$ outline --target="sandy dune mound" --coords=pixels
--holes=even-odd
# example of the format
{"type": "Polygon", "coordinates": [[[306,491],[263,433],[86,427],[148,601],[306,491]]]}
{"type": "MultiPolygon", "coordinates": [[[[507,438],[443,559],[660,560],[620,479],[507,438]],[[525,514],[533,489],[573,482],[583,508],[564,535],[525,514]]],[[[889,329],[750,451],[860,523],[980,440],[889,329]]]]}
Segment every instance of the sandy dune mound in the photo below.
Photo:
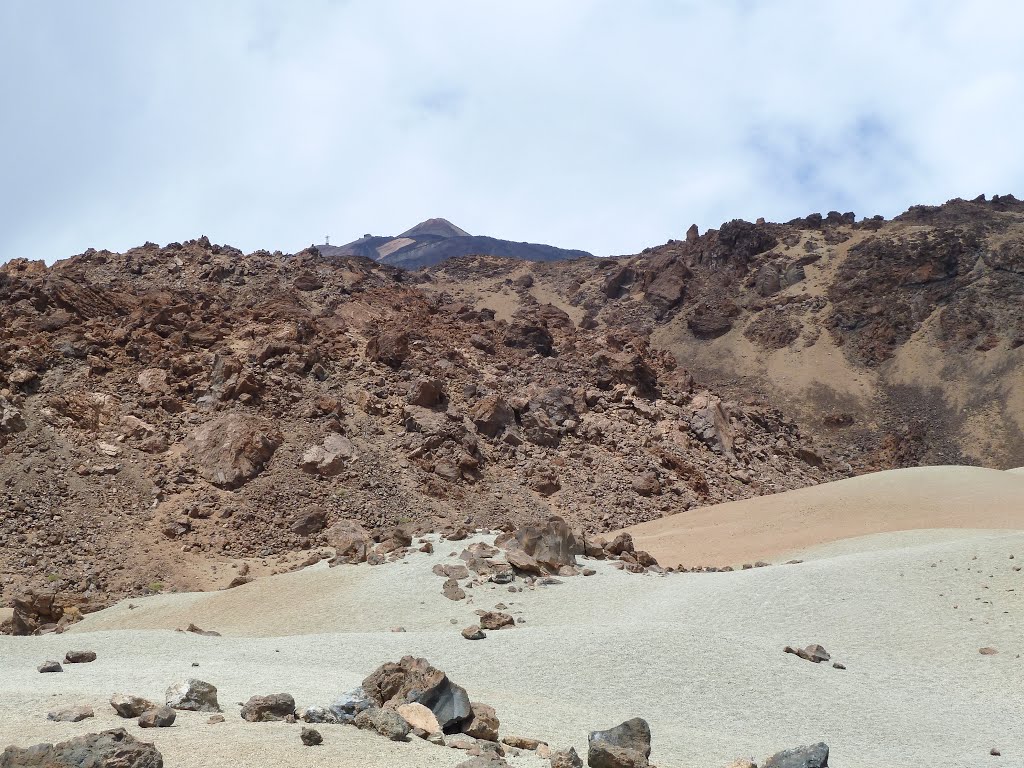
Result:
{"type": "MultiPolygon", "coordinates": [[[[244,723],[237,704],[254,694],[287,691],[302,705],[328,702],[381,663],[409,653],[426,657],[498,712],[504,733],[526,734],[584,752],[587,732],[639,715],[652,723],[655,764],[721,768],[742,755],[761,759],[779,749],[823,740],[831,744],[835,768],[925,764],[938,768],[981,764],[996,745],[1008,761],[1024,760],[1024,734],[1020,729],[1022,575],[1013,568],[1024,560],[1024,532],[960,532],[956,540],[934,543],[920,533],[889,534],[889,547],[789,565],[715,574],[632,575],[596,561],[597,574],[513,593],[494,585],[466,590],[470,599],[453,604],[440,595],[441,580],[429,570],[463,545],[450,543],[402,563],[320,569],[264,579],[229,592],[162,596],[133,601],[91,616],[66,635],[0,639],[0,664],[5,694],[0,703],[0,744],[30,744],[120,725],[106,701],[117,690],[158,699],[170,682],[193,675],[216,684],[228,722],[207,726],[205,715],[183,712],[173,729],[143,732],[128,722],[131,733],[156,742],[169,766],[314,766],[455,765],[466,757],[454,750],[417,743],[395,744],[346,726],[324,726],[325,746],[312,751],[300,746],[296,725],[244,723]],[[522,623],[477,642],[463,641],[458,630],[500,602],[522,623]],[[59,658],[71,647],[96,650],[96,662],[69,667],[60,675],[39,675],[34,668],[45,658],[59,658]],[[46,722],[47,710],[79,702],[95,707],[97,718],[73,725],[46,722]],[[783,654],[783,646],[822,643],[846,671],[783,654]],[[222,638],[142,628],[184,626],[189,620],[222,632],[222,638]],[[956,690],[958,707],[949,707],[950,690],[956,690]],[[981,647],[995,647],[997,655],[978,654],[981,647]]],[[[513,758],[518,768],[544,765],[533,757],[513,758]]]]}
{"type": "Polygon", "coordinates": [[[1024,529],[1024,476],[1010,472],[959,466],[942,466],[885,471],[774,495],[701,508],[625,529],[633,535],[637,548],[651,552],[663,565],[732,565],[759,560],[783,560],[796,553],[829,542],[887,532],[929,529],[1024,529]]]}

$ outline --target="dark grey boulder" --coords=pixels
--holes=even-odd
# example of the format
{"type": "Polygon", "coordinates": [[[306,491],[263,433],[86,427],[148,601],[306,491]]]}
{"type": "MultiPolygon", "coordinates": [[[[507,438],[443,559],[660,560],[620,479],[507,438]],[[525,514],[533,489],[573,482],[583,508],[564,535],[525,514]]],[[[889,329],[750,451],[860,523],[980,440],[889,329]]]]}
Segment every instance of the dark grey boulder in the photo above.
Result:
{"type": "Polygon", "coordinates": [[[59,662],[54,660],[47,660],[37,668],[38,672],[43,673],[54,673],[63,672],[63,668],[59,662]]]}
{"type": "MultiPolygon", "coordinates": [[[[352,724],[357,715],[374,705],[365,692],[362,686],[340,695],[326,710],[335,718],[335,722],[343,724],[352,724]]],[[[328,720],[306,720],[310,722],[331,722],[328,720]]]]}
{"type": "Polygon", "coordinates": [[[13,746],[8,747],[0,756],[0,768],[85,768],[106,766],[120,768],[163,768],[162,755],[152,744],[138,741],[122,728],[83,736],[55,744],[44,743],[23,749],[13,746]]]}
{"type": "Polygon", "coordinates": [[[824,743],[820,743],[780,752],[768,759],[762,768],[828,768],[829,747],[824,743]]]}
{"type": "Polygon", "coordinates": [[[73,650],[67,652],[65,658],[65,663],[71,664],[84,663],[89,663],[95,661],[98,655],[93,651],[83,650],[73,650]]]}
{"type": "Polygon", "coordinates": [[[300,736],[300,741],[306,746],[320,746],[323,742],[323,738],[319,731],[313,728],[303,727],[300,736]]]}
{"type": "Polygon", "coordinates": [[[651,732],[648,724],[643,718],[633,718],[611,729],[591,732],[589,736],[588,757],[588,765],[592,768],[647,768],[651,749],[651,732]]]}

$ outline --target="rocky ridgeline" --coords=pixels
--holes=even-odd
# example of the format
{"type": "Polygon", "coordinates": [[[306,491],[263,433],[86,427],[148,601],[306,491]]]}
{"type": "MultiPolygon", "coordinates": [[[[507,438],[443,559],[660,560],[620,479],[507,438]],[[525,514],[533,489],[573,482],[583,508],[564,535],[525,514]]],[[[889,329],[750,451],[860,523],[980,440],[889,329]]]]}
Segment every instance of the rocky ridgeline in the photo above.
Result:
{"type": "MultiPolygon", "coordinates": [[[[194,574],[217,562],[258,560],[267,572],[286,567],[280,559],[331,545],[327,533],[340,521],[353,521],[370,534],[376,549],[396,535],[521,526],[557,514],[588,536],[706,504],[833,480],[847,472],[774,408],[722,398],[698,386],[672,356],[652,348],[645,323],[594,324],[523,296],[510,317],[454,298],[437,277],[407,274],[357,258],[326,261],[315,252],[245,254],[201,239],[160,248],[151,244],[120,254],[94,250],[52,266],[16,260],[0,267],[0,586],[5,603],[21,599],[19,634],[61,625],[120,596],[205,586],[194,574]]],[[[594,266],[585,261],[565,267],[593,280],[594,266]]],[[[243,574],[209,577],[220,587],[243,574]]]]}
{"type": "MultiPolygon", "coordinates": [[[[342,695],[328,705],[297,707],[293,696],[285,693],[252,696],[240,709],[240,717],[249,723],[284,722],[299,724],[298,740],[311,748],[330,743],[330,727],[354,726],[399,743],[415,738],[440,746],[464,751],[468,758],[458,768],[498,768],[509,765],[504,758],[527,750],[550,762],[551,768],[582,768],[584,762],[573,747],[557,751],[542,739],[501,733],[501,723],[493,706],[471,701],[467,691],[424,659],[410,656],[379,666],[357,688],[342,695]]],[[[38,745],[27,749],[10,745],[0,756],[0,768],[26,768],[37,766],[72,768],[85,765],[116,765],[120,768],[163,768],[163,757],[153,744],[139,741],[120,728],[55,744],[38,745]]],[[[168,687],[163,706],[133,695],[115,694],[109,702],[121,718],[137,718],[140,728],[167,728],[175,723],[177,711],[211,713],[210,725],[225,721],[214,684],[191,678],[168,687]]],[[[592,731],[588,738],[587,765],[591,768],[648,768],[653,747],[650,726],[641,718],[634,718],[610,729],[592,731]]],[[[763,768],[827,768],[829,751],[825,743],[778,753],[763,763],[763,768]]],[[[75,722],[94,716],[90,707],[79,707],[63,710],[67,717],[55,717],[52,711],[49,719],[75,722]]],[[[755,763],[743,759],[729,768],[757,768],[755,763]]]]}

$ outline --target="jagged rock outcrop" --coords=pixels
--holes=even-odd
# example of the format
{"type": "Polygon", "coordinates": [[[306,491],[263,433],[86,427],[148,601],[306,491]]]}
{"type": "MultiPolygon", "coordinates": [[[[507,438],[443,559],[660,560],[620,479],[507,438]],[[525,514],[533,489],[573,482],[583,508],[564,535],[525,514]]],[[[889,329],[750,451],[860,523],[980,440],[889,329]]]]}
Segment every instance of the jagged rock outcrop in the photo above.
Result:
{"type": "Polygon", "coordinates": [[[54,744],[40,744],[24,749],[12,746],[0,753],[0,768],[82,768],[86,766],[106,766],[115,768],[163,768],[162,754],[150,743],[138,741],[123,729],[119,728],[100,733],[80,736],[67,741],[54,744]]]}

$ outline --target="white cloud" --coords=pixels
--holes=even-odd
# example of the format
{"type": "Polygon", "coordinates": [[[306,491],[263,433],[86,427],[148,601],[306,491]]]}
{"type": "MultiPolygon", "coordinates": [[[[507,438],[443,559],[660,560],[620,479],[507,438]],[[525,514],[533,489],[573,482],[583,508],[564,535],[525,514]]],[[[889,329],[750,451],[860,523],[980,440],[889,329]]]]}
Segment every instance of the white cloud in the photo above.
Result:
{"type": "Polygon", "coordinates": [[[0,6],[0,138],[5,146],[0,193],[0,257],[62,258],[90,246],[123,249],[147,240],[164,242],[205,235],[244,248],[296,250],[330,233],[335,243],[367,233],[395,233],[426,217],[445,216],[472,232],[624,254],[681,235],[692,221],[705,228],[734,217],[782,219],[833,209],[892,215],[914,203],[987,193],[1017,192],[1024,173],[1024,54],[1017,38],[1024,7],[1012,0],[869,0],[859,3],[636,0],[521,0],[509,4],[475,0],[323,0],[289,3],[195,0],[176,4],[11,0],[0,6]]]}

